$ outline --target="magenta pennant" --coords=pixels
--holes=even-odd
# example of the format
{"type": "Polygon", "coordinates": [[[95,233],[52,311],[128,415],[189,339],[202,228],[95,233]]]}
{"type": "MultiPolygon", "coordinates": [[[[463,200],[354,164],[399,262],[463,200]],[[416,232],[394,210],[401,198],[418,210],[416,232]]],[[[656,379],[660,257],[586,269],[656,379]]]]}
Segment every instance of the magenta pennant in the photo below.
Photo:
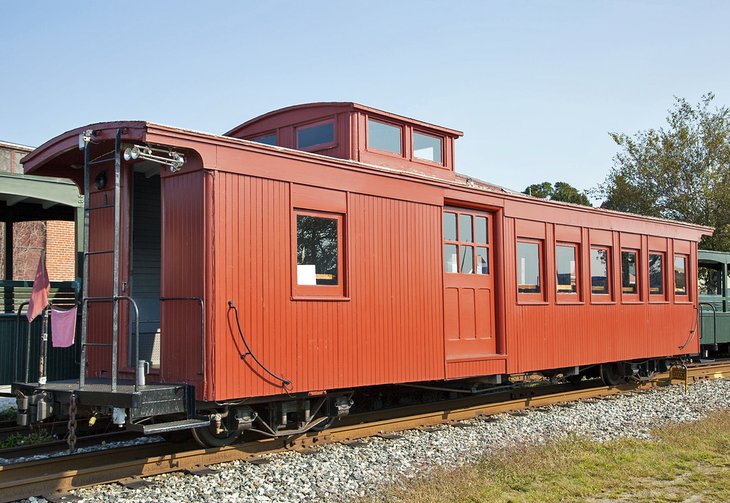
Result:
{"type": "Polygon", "coordinates": [[[48,296],[50,288],[50,282],[48,278],[45,261],[45,252],[41,252],[31,295],[29,302],[27,314],[28,321],[32,322],[34,318],[38,316],[48,304],[48,296]]]}

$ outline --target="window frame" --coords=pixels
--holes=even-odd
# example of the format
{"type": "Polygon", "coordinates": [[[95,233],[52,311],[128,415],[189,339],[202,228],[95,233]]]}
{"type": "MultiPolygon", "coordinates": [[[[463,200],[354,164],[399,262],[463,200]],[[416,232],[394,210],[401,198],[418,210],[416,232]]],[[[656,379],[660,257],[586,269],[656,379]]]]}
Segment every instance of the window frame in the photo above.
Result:
{"type": "Polygon", "coordinates": [[[479,276],[491,276],[493,271],[492,243],[490,241],[490,227],[494,224],[488,213],[476,210],[472,210],[450,207],[444,207],[442,211],[442,216],[441,220],[442,228],[442,270],[444,274],[457,274],[479,276]],[[457,247],[457,272],[447,271],[445,267],[445,256],[444,249],[446,245],[452,245],[457,247]],[[452,240],[446,239],[443,222],[446,213],[455,215],[456,219],[456,240],[452,240]],[[472,248],[472,273],[461,272],[461,248],[465,246],[472,248]],[[472,241],[462,241],[460,236],[461,232],[461,218],[462,214],[471,217],[471,227],[472,241]],[[487,274],[477,273],[477,248],[487,248],[487,274]],[[476,240],[476,224],[477,218],[485,218],[487,228],[486,243],[478,243],[476,240]]]}
{"type": "Polygon", "coordinates": [[[675,303],[689,303],[690,301],[691,280],[690,269],[690,264],[689,255],[684,253],[675,253],[673,259],[673,265],[672,269],[673,273],[673,294],[675,303]],[[677,293],[676,260],[680,258],[684,260],[685,288],[685,293],[681,294],[677,293]]]}
{"type": "Polygon", "coordinates": [[[599,245],[591,245],[589,251],[589,264],[588,268],[589,272],[589,284],[591,300],[591,303],[601,304],[614,303],[614,286],[613,275],[614,267],[612,267],[613,258],[612,247],[607,245],[599,245]],[[607,290],[606,293],[602,293],[594,292],[593,287],[593,274],[592,267],[593,261],[592,254],[593,250],[601,250],[606,251],[606,286],[607,290]]]}
{"type": "Polygon", "coordinates": [[[416,162],[419,162],[440,167],[445,167],[444,158],[445,154],[444,150],[445,144],[443,136],[430,133],[414,128],[411,131],[411,159],[416,162]],[[415,151],[415,138],[416,134],[433,138],[438,140],[440,144],[440,149],[441,157],[440,161],[436,161],[423,158],[416,156],[415,151]]]}
{"type": "Polygon", "coordinates": [[[545,304],[547,287],[545,269],[545,250],[544,239],[534,238],[517,237],[515,241],[515,272],[516,276],[515,289],[517,296],[518,303],[533,303],[545,304]],[[540,292],[520,292],[519,275],[520,277],[518,248],[520,243],[535,244],[539,247],[537,255],[538,261],[538,268],[540,284],[540,292]]]}
{"type": "Polygon", "coordinates": [[[337,120],[333,117],[323,119],[312,122],[296,125],[294,128],[294,143],[297,150],[305,151],[309,152],[333,148],[337,146],[337,120]],[[299,131],[306,129],[332,123],[333,129],[333,133],[332,140],[328,142],[316,144],[305,147],[299,147],[299,131]]]}
{"type": "Polygon", "coordinates": [[[345,214],[341,213],[297,208],[293,208],[291,212],[291,256],[292,260],[291,275],[291,291],[293,300],[349,300],[346,296],[346,288],[345,234],[345,214]],[[297,233],[298,219],[299,215],[333,219],[337,221],[338,240],[337,247],[338,258],[337,262],[338,272],[338,285],[298,285],[298,250],[297,233]]]}
{"type": "Polygon", "coordinates": [[[667,252],[656,250],[649,250],[647,254],[647,277],[649,297],[649,302],[660,303],[666,303],[668,298],[667,263],[667,252]],[[651,276],[650,261],[652,255],[657,255],[662,257],[662,293],[652,293],[651,288],[651,276]]]}
{"type": "Polygon", "coordinates": [[[642,303],[642,297],[641,266],[641,250],[636,248],[622,247],[621,250],[621,255],[619,265],[620,268],[619,273],[621,284],[620,291],[622,302],[627,303],[642,303]],[[623,253],[633,253],[635,256],[636,278],[636,293],[625,292],[623,284],[623,253]]]}
{"type": "Polygon", "coordinates": [[[376,118],[366,115],[365,118],[365,147],[367,151],[403,159],[405,157],[406,148],[405,135],[406,131],[404,125],[376,118]],[[400,153],[398,153],[387,150],[380,149],[376,147],[371,147],[370,142],[370,129],[369,125],[370,121],[397,128],[400,132],[400,153]]]}
{"type": "Polygon", "coordinates": [[[579,243],[563,241],[555,241],[555,286],[556,302],[557,304],[566,303],[576,303],[581,301],[582,296],[581,281],[582,277],[581,270],[580,245],[579,243]],[[575,264],[575,283],[576,291],[572,292],[560,291],[558,288],[558,247],[572,248],[574,250],[575,264]]]}

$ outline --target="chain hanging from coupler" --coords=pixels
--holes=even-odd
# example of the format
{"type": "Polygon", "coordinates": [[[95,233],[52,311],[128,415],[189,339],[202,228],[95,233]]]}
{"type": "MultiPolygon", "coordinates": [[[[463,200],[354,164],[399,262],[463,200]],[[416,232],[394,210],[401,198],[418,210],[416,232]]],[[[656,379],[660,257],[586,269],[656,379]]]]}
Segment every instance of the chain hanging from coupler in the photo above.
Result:
{"type": "Polygon", "coordinates": [[[76,419],[77,409],[76,395],[72,394],[70,398],[69,407],[68,433],[67,442],[69,449],[69,453],[75,452],[76,448],[76,443],[77,439],[76,432],[77,423],[76,419]]]}

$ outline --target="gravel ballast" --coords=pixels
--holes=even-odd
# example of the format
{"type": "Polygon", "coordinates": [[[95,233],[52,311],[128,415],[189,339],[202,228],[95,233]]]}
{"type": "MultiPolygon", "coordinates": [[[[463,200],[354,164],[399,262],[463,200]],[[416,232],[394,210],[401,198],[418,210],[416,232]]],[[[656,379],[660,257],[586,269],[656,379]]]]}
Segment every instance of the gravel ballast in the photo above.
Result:
{"type": "Polygon", "coordinates": [[[539,443],[573,434],[604,441],[619,437],[650,438],[649,429],[666,423],[696,421],[711,411],[730,408],[730,379],[701,381],[692,385],[685,396],[683,386],[661,388],[653,391],[621,395],[616,398],[578,402],[572,407],[551,406],[528,411],[526,415],[499,414],[488,420],[466,421],[467,427],[444,426],[432,431],[406,431],[398,438],[388,440],[376,437],[364,440],[364,445],[353,447],[340,444],[321,446],[312,454],[287,453],[272,455],[264,465],[240,461],[212,466],[216,474],[199,476],[174,473],[147,478],[153,485],[137,489],[127,489],[118,485],[109,485],[74,491],[74,495],[88,501],[176,502],[180,500],[222,502],[230,501],[291,502],[319,500],[336,501],[366,496],[377,496],[385,485],[423,474],[437,466],[452,467],[475,461],[491,450],[527,443],[539,443]]]}

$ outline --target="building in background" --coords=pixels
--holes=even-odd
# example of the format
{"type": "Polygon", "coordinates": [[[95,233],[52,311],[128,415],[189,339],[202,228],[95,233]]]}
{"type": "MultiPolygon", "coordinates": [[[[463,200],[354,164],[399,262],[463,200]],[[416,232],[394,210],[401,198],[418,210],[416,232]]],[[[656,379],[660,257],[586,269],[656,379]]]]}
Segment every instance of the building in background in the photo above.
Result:
{"type": "MultiPolygon", "coordinates": [[[[77,258],[82,241],[77,233],[83,226],[76,224],[83,221],[83,200],[76,185],[68,179],[30,176],[24,174],[21,159],[34,149],[30,147],[0,141],[0,386],[28,375],[33,378],[38,375],[42,325],[40,315],[32,324],[28,323],[23,309],[31,293],[32,285],[41,251],[46,248],[46,261],[51,284],[49,298],[57,307],[67,308],[78,304],[77,258]]],[[[78,359],[79,343],[69,348],[56,348],[48,354],[47,364],[48,374],[64,379],[78,375],[78,359]]]]}
{"type": "MultiPolygon", "coordinates": [[[[15,213],[14,217],[0,219],[0,278],[6,280],[33,280],[41,250],[46,248],[46,260],[49,277],[53,281],[72,281],[76,279],[76,254],[77,248],[75,224],[74,220],[28,220],[27,212],[34,210],[28,204],[40,205],[42,210],[49,210],[62,203],[57,200],[38,200],[39,190],[52,196],[69,193],[73,184],[67,181],[53,181],[48,186],[46,178],[42,181],[24,175],[20,160],[34,149],[31,147],[0,141],[0,205],[6,214],[15,213]],[[12,261],[7,261],[7,255],[12,252],[12,261]],[[12,229],[5,228],[12,225],[12,229]]],[[[52,210],[47,216],[54,217],[52,210]]]]}

